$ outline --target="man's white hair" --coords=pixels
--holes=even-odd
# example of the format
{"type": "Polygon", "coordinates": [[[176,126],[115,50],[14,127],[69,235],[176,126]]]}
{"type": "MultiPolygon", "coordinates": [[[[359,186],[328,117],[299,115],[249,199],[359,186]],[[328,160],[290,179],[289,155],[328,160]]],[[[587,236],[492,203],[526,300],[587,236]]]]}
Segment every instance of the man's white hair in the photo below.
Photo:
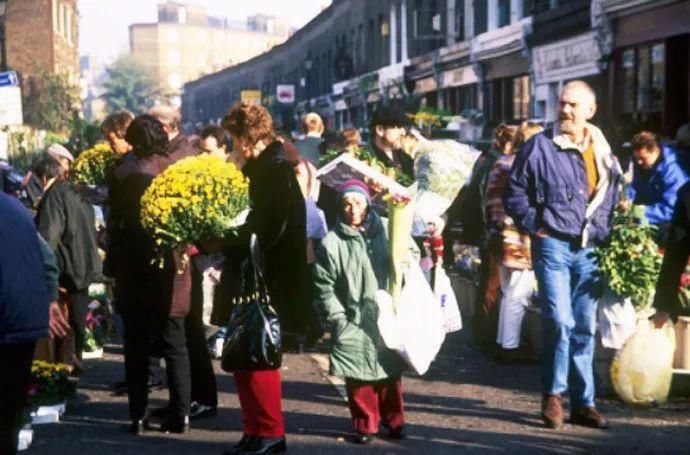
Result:
{"type": "Polygon", "coordinates": [[[589,84],[584,81],[580,80],[574,80],[567,83],[563,86],[562,93],[563,93],[569,90],[581,90],[588,94],[592,99],[593,103],[596,103],[596,94],[589,84]]]}

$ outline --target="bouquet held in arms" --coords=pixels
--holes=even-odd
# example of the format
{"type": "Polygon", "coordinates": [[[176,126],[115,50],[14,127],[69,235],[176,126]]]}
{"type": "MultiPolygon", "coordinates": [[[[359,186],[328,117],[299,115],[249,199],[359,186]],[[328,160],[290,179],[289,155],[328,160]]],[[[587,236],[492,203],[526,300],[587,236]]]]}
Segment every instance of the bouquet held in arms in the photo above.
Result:
{"type": "Polygon", "coordinates": [[[155,178],[141,199],[141,218],[143,227],[151,233],[159,251],[159,258],[163,258],[167,252],[183,253],[187,245],[204,241],[225,238],[244,222],[248,209],[248,181],[234,164],[227,163],[221,158],[208,155],[201,155],[184,159],[170,166],[161,174],[155,178]]]}
{"type": "Polygon", "coordinates": [[[70,177],[78,191],[88,199],[92,204],[102,204],[107,198],[107,179],[108,173],[118,164],[118,157],[108,144],[102,143],[98,143],[93,147],[82,152],[78,155],[71,169],[70,177]]]}

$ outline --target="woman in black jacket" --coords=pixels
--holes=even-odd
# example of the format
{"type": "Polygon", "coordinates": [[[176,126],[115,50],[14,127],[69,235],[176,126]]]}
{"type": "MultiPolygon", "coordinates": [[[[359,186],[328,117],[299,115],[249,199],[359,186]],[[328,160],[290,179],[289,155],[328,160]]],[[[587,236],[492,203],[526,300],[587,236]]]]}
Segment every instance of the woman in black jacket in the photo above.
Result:
{"type": "Polygon", "coordinates": [[[102,264],[98,251],[94,210],[64,177],[63,169],[59,162],[50,157],[45,157],[34,168],[34,172],[42,184],[44,194],[38,205],[36,219],[37,229],[55,253],[59,269],[59,286],[66,290],[69,307],[69,322],[74,334],[76,357],[75,366],[79,368],[82,355],[89,301],[88,286],[102,278],[102,264]]]}
{"type": "MultiPolygon", "coordinates": [[[[278,311],[282,331],[299,331],[299,327],[305,323],[305,312],[309,310],[310,303],[306,294],[308,275],[306,260],[306,217],[304,200],[291,164],[287,161],[282,143],[275,140],[271,116],[265,108],[238,102],[224,117],[222,125],[231,135],[235,149],[239,150],[247,161],[242,172],[250,179],[249,190],[251,210],[245,223],[239,230],[239,235],[227,245],[226,251],[228,258],[248,254],[249,239],[252,233],[256,235],[264,257],[265,275],[272,301],[278,311]]],[[[281,407],[281,388],[280,369],[255,371],[239,371],[234,374],[243,411],[244,436],[238,444],[227,453],[250,454],[277,453],[286,450],[284,423],[281,407]]]]}
{"type": "Polygon", "coordinates": [[[169,394],[168,415],[161,428],[166,432],[183,433],[189,429],[190,395],[190,371],[184,324],[184,318],[189,310],[191,294],[191,275],[188,263],[181,263],[179,255],[167,255],[162,269],[152,261],[156,258],[154,241],[148,232],[143,229],[140,218],[141,197],[154,178],[175,162],[187,156],[187,152],[169,152],[167,135],[161,123],[151,115],[139,115],[128,127],[125,138],[132,147],[137,159],[124,161],[114,172],[114,181],[110,188],[111,210],[110,218],[111,240],[108,252],[113,274],[117,283],[124,328],[125,369],[132,433],[139,434],[148,428],[148,360],[151,353],[151,340],[158,342],[165,360],[169,394]],[[183,273],[176,273],[179,267],[183,273]]]}

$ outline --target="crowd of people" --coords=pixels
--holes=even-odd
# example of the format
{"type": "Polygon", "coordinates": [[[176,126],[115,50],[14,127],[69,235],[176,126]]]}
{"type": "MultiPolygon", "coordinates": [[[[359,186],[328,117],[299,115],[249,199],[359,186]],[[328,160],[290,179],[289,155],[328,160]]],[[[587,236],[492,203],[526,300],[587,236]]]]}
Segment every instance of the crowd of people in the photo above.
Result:
{"type": "MultiPolygon", "coordinates": [[[[175,433],[189,432],[190,420],[215,416],[218,408],[217,387],[208,340],[223,339],[235,297],[241,293],[242,262],[249,256],[250,238],[255,235],[263,255],[263,266],[269,293],[280,318],[283,349],[300,351],[329,332],[331,373],[345,378],[356,443],[368,444],[383,424],[390,439],[405,438],[402,384],[405,361],[382,343],[377,324],[377,291],[388,288],[393,273],[385,220],[372,207],[381,190],[377,182],[350,180],[337,189],[321,185],[316,175],[322,157],[331,150],[355,154],[364,146],[384,165],[414,179],[414,136],[408,135],[408,116],[396,107],[381,107],[372,114],[369,144],[363,144],[356,128],[324,138],[324,123],[316,112],[302,117],[303,138],[296,140],[273,121],[266,108],[238,102],[217,125],[205,126],[196,137],[181,134],[179,111],[160,105],[141,115],[117,112],[105,118],[100,130],[119,160],[109,172],[104,234],[97,231],[93,208],[69,180],[73,155],[61,145],[51,145],[24,180],[29,208],[0,193],[0,357],[17,368],[0,378],[0,453],[14,453],[36,340],[49,334],[59,343],[71,330],[76,344],[73,373],[79,375],[89,286],[97,282],[111,283],[115,311],[122,320],[125,364],[123,388],[128,396],[131,433],[137,435],[153,430],[152,420],[161,418],[160,431],[175,433]],[[212,154],[236,165],[249,180],[250,213],[235,235],[188,246],[186,252],[168,252],[162,267],[155,263],[156,245],[140,221],[141,197],[154,179],[177,161],[200,154],[212,154]],[[155,356],[165,359],[169,403],[162,409],[150,409],[148,396],[155,356]]],[[[609,421],[596,410],[593,365],[597,304],[604,285],[591,250],[607,240],[614,209],[625,204],[638,205],[649,223],[665,226],[658,242],[668,245],[657,290],[655,323],[660,325],[679,311],[671,297],[690,254],[690,192],[679,149],[659,142],[651,132],[641,132],[632,139],[632,175],[626,176],[602,131],[589,122],[596,112],[596,95],[586,83],[577,81],[566,84],[559,99],[559,122],[550,129],[531,122],[497,126],[492,147],[478,158],[469,181],[446,216],[447,225],[462,221],[461,241],[480,246],[481,268],[474,333],[479,345],[498,346],[502,362],[534,360],[534,354],[520,343],[525,312],[536,294],[541,306],[543,349],[541,355],[542,417],[547,427],[560,428],[564,420],[562,395],[569,392],[572,423],[605,429],[609,421]],[[626,178],[630,182],[626,196],[620,191],[626,178]]],[[[225,453],[246,454],[278,453],[287,450],[281,400],[281,369],[234,371],[242,412],[243,437],[225,453]]],[[[442,261],[443,220],[416,243],[442,261]]]]}

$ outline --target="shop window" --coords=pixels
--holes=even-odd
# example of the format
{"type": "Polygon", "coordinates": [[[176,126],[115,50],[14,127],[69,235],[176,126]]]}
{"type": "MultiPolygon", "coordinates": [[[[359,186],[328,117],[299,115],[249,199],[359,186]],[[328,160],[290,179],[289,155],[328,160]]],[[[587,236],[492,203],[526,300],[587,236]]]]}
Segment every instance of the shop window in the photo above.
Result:
{"type": "Polygon", "coordinates": [[[663,96],[665,81],[665,48],[663,43],[653,43],[624,50],[621,57],[621,72],[620,76],[622,87],[621,96],[622,100],[622,111],[626,113],[641,112],[660,112],[662,108],[663,96]]]}
{"type": "Polygon", "coordinates": [[[506,26],[510,24],[510,0],[498,0],[498,27],[502,27],[506,26]]]}
{"type": "Polygon", "coordinates": [[[530,90],[530,85],[529,76],[521,76],[513,79],[513,120],[524,120],[529,118],[530,90]]]}
{"type": "Polygon", "coordinates": [[[487,0],[474,0],[474,36],[478,35],[487,31],[488,21],[488,11],[487,0]]]}

